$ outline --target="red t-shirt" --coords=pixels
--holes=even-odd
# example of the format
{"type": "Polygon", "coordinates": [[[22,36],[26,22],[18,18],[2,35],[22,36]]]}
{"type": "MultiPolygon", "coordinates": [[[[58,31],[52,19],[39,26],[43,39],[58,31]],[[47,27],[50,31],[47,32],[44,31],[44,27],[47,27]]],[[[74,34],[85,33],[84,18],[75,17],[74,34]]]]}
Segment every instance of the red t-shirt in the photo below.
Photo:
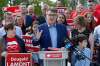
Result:
{"type": "Polygon", "coordinates": [[[7,48],[6,48],[8,53],[19,53],[20,51],[20,47],[16,39],[17,38],[6,38],[7,42],[7,48]]]}

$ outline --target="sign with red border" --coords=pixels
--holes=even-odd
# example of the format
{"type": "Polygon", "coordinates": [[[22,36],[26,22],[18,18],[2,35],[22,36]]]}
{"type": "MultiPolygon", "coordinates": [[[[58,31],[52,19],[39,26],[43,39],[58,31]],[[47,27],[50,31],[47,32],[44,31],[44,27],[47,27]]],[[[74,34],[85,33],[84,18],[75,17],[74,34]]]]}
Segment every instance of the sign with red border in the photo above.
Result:
{"type": "Polygon", "coordinates": [[[27,51],[34,52],[38,52],[40,49],[41,48],[37,46],[33,46],[32,42],[32,38],[34,37],[31,36],[23,35],[22,37],[25,43],[25,47],[27,51]]]}
{"type": "Polygon", "coordinates": [[[57,13],[63,13],[64,15],[64,13],[67,8],[65,7],[56,7],[57,11],[57,13]]]}
{"type": "Polygon", "coordinates": [[[8,53],[6,57],[5,64],[5,66],[32,66],[32,54],[30,53],[8,53]]]}

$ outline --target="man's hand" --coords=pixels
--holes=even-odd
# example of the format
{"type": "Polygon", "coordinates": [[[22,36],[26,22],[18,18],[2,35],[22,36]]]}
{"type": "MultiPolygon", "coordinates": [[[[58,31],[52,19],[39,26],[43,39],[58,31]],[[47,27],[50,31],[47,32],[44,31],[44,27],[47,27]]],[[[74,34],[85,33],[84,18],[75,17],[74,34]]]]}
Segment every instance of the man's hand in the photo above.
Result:
{"type": "Polygon", "coordinates": [[[2,57],[6,57],[7,53],[6,51],[2,52],[1,55],[2,57]]]}
{"type": "Polygon", "coordinates": [[[61,51],[62,49],[64,52],[65,48],[66,47],[61,47],[61,51]]]}
{"type": "Polygon", "coordinates": [[[43,30],[39,31],[40,30],[37,30],[36,35],[36,39],[39,40],[42,34],[43,30]]]}

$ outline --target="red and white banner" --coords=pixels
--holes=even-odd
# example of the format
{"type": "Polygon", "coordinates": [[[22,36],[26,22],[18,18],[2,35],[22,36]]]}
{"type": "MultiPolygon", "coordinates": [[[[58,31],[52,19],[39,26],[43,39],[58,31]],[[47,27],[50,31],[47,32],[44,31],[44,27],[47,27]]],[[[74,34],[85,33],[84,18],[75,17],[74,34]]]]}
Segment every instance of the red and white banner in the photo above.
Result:
{"type": "Polygon", "coordinates": [[[22,37],[25,43],[25,47],[27,51],[33,52],[37,52],[41,49],[37,46],[33,46],[32,41],[32,36],[23,35],[22,37]]]}
{"type": "Polygon", "coordinates": [[[6,65],[4,66],[32,66],[32,54],[30,53],[8,53],[6,57],[5,63],[6,65]]]}

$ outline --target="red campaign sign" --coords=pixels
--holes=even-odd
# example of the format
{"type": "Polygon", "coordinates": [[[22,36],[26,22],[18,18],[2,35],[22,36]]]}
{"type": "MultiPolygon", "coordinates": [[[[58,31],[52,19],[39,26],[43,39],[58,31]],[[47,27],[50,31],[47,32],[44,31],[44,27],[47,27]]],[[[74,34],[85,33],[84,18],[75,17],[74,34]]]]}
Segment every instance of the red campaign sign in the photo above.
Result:
{"type": "Polygon", "coordinates": [[[56,53],[47,53],[45,54],[45,58],[62,58],[62,53],[60,52],[56,53]]]}
{"type": "Polygon", "coordinates": [[[11,12],[13,13],[20,12],[20,7],[18,6],[11,6],[9,7],[5,7],[1,10],[11,12]]]}
{"type": "Polygon", "coordinates": [[[32,41],[32,36],[23,35],[22,37],[25,43],[25,47],[27,51],[36,52],[37,52],[41,49],[38,47],[33,46],[32,41]]]}
{"type": "Polygon", "coordinates": [[[64,13],[66,9],[66,7],[56,7],[57,11],[57,13],[64,13]]]}
{"type": "Polygon", "coordinates": [[[32,66],[32,54],[30,53],[8,53],[6,57],[5,63],[6,61],[6,66],[32,66]]]}

